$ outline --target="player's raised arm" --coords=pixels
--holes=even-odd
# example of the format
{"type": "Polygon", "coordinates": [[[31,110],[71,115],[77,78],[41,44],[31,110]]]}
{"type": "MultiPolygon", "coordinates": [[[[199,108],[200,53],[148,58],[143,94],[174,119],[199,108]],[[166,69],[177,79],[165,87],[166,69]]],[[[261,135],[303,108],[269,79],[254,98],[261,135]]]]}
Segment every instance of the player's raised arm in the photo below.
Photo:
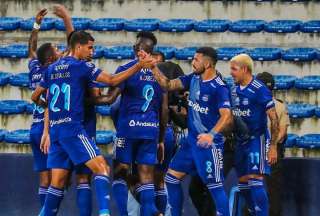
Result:
{"type": "Polygon", "coordinates": [[[68,11],[64,6],[60,4],[57,4],[53,6],[54,14],[63,20],[65,26],[66,32],[66,36],[68,40],[70,34],[74,31],[74,28],[72,23],[71,16],[70,16],[68,11]]]}
{"type": "Polygon", "coordinates": [[[40,86],[38,86],[32,94],[31,99],[34,103],[42,107],[46,107],[47,105],[46,101],[45,101],[41,99],[41,95],[45,93],[47,90],[47,89],[40,86]]]}
{"type": "Polygon", "coordinates": [[[28,57],[32,59],[37,57],[36,54],[37,47],[38,33],[39,32],[41,23],[44,17],[47,13],[47,9],[41,9],[37,14],[35,18],[35,22],[33,26],[33,29],[29,38],[28,45],[28,51],[29,55],[28,57]]]}
{"type": "Polygon", "coordinates": [[[159,68],[155,66],[155,67],[152,68],[152,72],[154,77],[162,88],[168,91],[183,90],[184,88],[184,87],[180,79],[179,78],[171,80],[170,80],[165,76],[162,73],[159,68]]]}

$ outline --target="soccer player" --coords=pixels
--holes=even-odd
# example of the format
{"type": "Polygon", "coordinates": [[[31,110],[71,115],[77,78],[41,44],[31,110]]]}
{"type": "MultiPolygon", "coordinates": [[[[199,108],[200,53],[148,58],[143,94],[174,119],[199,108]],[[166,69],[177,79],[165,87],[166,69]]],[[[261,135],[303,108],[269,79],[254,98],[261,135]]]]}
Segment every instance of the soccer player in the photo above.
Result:
{"type": "Polygon", "coordinates": [[[270,90],[260,81],[251,76],[254,69],[253,61],[247,54],[240,54],[231,59],[230,64],[231,74],[235,83],[235,87],[231,92],[233,110],[233,114],[241,119],[247,126],[250,132],[250,139],[245,140],[238,139],[235,152],[236,155],[235,162],[237,172],[239,179],[239,188],[241,195],[245,198],[249,211],[252,215],[263,216],[268,215],[268,199],[264,185],[264,175],[270,174],[270,166],[276,162],[277,158],[277,150],[278,122],[274,104],[270,90]],[[269,139],[269,134],[267,124],[267,117],[269,117],[271,124],[271,139],[269,139]]]}
{"type": "MultiPolygon", "coordinates": [[[[166,123],[166,113],[161,111],[167,109],[166,94],[162,90],[158,83],[154,80],[151,70],[144,68],[113,90],[121,94],[119,117],[117,123],[117,140],[115,144],[115,161],[114,174],[113,191],[121,216],[128,215],[127,207],[128,193],[128,184],[130,165],[137,165],[140,186],[135,190],[138,194],[141,206],[140,215],[145,216],[158,215],[159,212],[155,205],[154,172],[154,166],[157,162],[157,149],[159,144],[159,150],[158,155],[161,162],[163,159],[163,146],[166,123]]],[[[136,55],[141,49],[150,54],[157,42],[156,37],[150,32],[139,32],[134,47],[136,55]]],[[[116,74],[137,63],[137,59],[117,68],[116,74]]]]}
{"type": "Polygon", "coordinates": [[[171,208],[171,215],[177,216],[182,214],[183,193],[181,186],[181,180],[190,172],[197,171],[202,180],[207,186],[213,199],[214,199],[217,209],[217,215],[221,215],[225,216],[229,215],[228,199],[223,187],[223,151],[224,139],[222,132],[228,128],[232,122],[232,116],[230,108],[230,100],[228,88],[217,74],[215,67],[217,60],[217,53],[212,47],[200,47],[195,54],[192,63],[193,73],[171,80],[162,75],[158,68],[154,67],[152,71],[155,78],[163,88],[170,91],[177,90],[189,90],[188,111],[188,135],[187,142],[180,147],[174,157],[171,163],[165,179],[171,208]]]}
{"type": "Polygon", "coordinates": [[[70,56],[61,58],[49,67],[45,74],[39,86],[32,95],[32,100],[39,105],[43,105],[47,103],[40,99],[40,95],[44,93],[48,90],[48,103],[50,126],[50,151],[48,157],[48,167],[52,169],[52,178],[44,206],[44,215],[56,215],[58,211],[59,205],[63,197],[63,190],[65,183],[66,176],[69,174],[68,170],[71,166],[69,157],[74,165],[84,164],[93,172],[99,207],[99,216],[110,216],[109,205],[109,199],[110,199],[108,187],[110,170],[96,145],[89,137],[83,127],[84,103],[84,92],[88,82],[94,80],[111,85],[117,85],[141,69],[150,67],[151,58],[142,53],[139,57],[139,60],[125,71],[116,75],[111,75],[104,71],[98,68],[93,64],[85,60],[89,58],[93,55],[93,50],[94,38],[88,33],[84,31],[79,31],[72,34],[70,41],[71,51],[70,56]]]}
{"type": "MultiPolygon", "coordinates": [[[[34,26],[30,36],[28,46],[29,56],[30,60],[28,65],[29,69],[29,89],[35,90],[39,84],[42,77],[43,72],[47,70],[48,66],[56,60],[60,55],[54,47],[49,43],[44,44],[37,49],[37,45],[38,33],[40,29],[41,23],[44,17],[47,13],[47,9],[41,9],[37,14],[35,20],[34,26]]],[[[43,153],[40,149],[40,145],[44,127],[44,117],[45,109],[39,106],[35,105],[33,113],[33,119],[30,131],[31,145],[32,150],[34,159],[34,170],[39,172],[39,189],[38,191],[41,207],[43,206],[47,192],[48,187],[50,183],[50,171],[47,166],[47,155],[43,153]]],[[[47,137],[43,136],[43,143],[47,137]]],[[[41,96],[44,98],[47,96],[45,94],[41,96]]]]}

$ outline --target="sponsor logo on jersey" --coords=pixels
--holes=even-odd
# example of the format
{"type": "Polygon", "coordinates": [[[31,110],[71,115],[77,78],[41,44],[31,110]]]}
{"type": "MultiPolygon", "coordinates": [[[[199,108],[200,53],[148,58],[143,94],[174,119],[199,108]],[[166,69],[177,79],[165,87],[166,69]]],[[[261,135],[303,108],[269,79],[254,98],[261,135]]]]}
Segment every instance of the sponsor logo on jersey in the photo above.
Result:
{"type": "Polygon", "coordinates": [[[257,164],[256,166],[255,164],[252,168],[252,170],[258,170],[257,164]]]}
{"type": "Polygon", "coordinates": [[[55,120],[50,120],[50,125],[52,128],[52,126],[64,123],[70,122],[73,120],[69,117],[66,117],[66,118],[55,120]]]}
{"type": "Polygon", "coordinates": [[[250,117],[251,115],[251,110],[249,109],[245,110],[241,110],[238,108],[237,108],[233,110],[233,114],[236,116],[243,117],[250,117]]]}
{"type": "Polygon", "coordinates": [[[132,120],[130,120],[129,125],[131,127],[156,127],[156,129],[159,125],[159,123],[149,122],[144,122],[132,120]]]}
{"type": "Polygon", "coordinates": [[[41,79],[42,77],[41,73],[39,74],[33,74],[32,77],[32,81],[37,81],[41,79]]]}
{"type": "Polygon", "coordinates": [[[209,108],[207,107],[202,107],[196,102],[194,102],[190,100],[188,100],[188,104],[191,108],[197,112],[199,112],[203,114],[208,114],[209,108]]]}
{"type": "Polygon", "coordinates": [[[125,147],[125,138],[119,138],[117,137],[115,141],[116,147],[123,148],[125,147]]]}

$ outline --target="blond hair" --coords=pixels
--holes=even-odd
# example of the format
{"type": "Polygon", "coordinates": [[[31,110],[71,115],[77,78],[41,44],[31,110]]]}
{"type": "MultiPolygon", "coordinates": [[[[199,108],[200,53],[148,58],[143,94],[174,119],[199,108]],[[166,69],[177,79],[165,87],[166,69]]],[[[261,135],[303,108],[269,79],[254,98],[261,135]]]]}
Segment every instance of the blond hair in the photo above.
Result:
{"type": "Polygon", "coordinates": [[[241,67],[245,66],[250,72],[253,72],[254,68],[254,63],[252,59],[249,55],[245,54],[241,54],[234,56],[230,61],[230,62],[234,62],[241,66],[241,67]]]}

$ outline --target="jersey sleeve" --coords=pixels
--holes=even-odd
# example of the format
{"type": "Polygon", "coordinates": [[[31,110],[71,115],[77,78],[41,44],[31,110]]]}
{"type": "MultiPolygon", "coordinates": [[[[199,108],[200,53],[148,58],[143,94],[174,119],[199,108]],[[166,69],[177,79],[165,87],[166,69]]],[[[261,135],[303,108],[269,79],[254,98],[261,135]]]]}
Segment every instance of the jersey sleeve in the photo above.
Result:
{"type": "Polygon", "coordinates": [[[49,78],[48,72],[49,74],[49,70],[50,66],[48,69],[43,71],[41,80],[39,84],[40,87],[47,89],[49,88],[49,81],[48,76],[49,78]]]}
{"type": "Polygon", "coordinates": [[[42,66],[41,65],[38,59],[34,58],[30,60],[28,64],[28,67],[29,71],[33,71],[34,69],[38,69],[42,66]]]}
{"type": "Polygon", "coordinates": [[[218,93],[217,97],[218,95],[218,109],[226,108],[230,109],[231,107],[230,96],[229,89],[225,86],[221,86],[219,89],[218,93]]]}
{"type": "Polygon", "coordinates": [[[96,81],[97,77],[99,76],[102,71],[101,69],[97,67],[91,62],[85,62],[84,64],[85,70],[87,74],[89,80],[92,81],[96,81]]]}
{"type": "Polygon", "coordinates": [[[190,88],[190,84],[193,76],[194,76],[193,72],[192,74],[181,76],[178,78],[182,83],[184,89],[187,90],[190,88]]]}
{"type": "Polygon", "coordinates": [[[265,109],[266,111],[270,109],[271,108],[275,107],[275,106],[272,95],[271,91],[266,87],[263,87],[259,89],[258,96],[257,100],[258,104],[262,105],[265,109]]]}

